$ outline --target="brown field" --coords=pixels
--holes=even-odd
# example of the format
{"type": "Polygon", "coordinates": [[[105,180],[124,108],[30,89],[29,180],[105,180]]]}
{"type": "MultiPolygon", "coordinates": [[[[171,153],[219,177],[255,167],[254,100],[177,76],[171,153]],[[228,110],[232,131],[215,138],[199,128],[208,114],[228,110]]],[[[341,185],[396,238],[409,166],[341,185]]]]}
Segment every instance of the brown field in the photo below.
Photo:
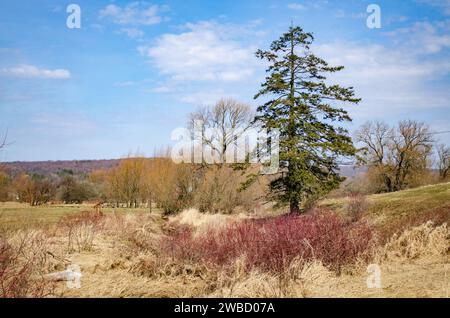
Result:
{"type": "MultiPolygon", "coordinates": [[[[365,258],[360,257],[344,266],[338,271],[324,264],[320,259],[294,260],[281,271],[276,272],[263,270],[256,267],[245,268],[245,252],[225,267],[216,266],[194,260],[173,258],[163,252],[161,244],[187,227],[194,237],[217,231],[237,222],[245,222],[254,217],[245,214],[229,215],[200,213],[194,209],[186,210],[175,216],[165,217],[156,209],[150,214],[147,209],[103,209],[103,216],[97,217],[91,212],[79,213],[91,209],[90,205],[50,205],[34,207],[18,203],[0,203],[0,227],[6,242],[20,252],[9,270],[10,274],[19,273],[22,265],[28,274],[21,278],[21,289],[2,296],[89,297],[449,297],[450,285],[450,231],[446,222],[450,215],[450,184],[446,183],[390,194],[369,196],[362,217],[380,232],[388,225],[399,223],[396,234],[376,245],[365,258]],[[45,274],[65,270],[70,264],[79,266],[82,276],[79,288],[70,288],[66,281],[49,282],[45,274]],[[370,264],[378,264],[381,270],[381,288],[368,288],[366,281],[369,275],[366,267],[370,264]],[[440,215],[441,222],[433,223],[419,217],[423,214],[432,221],[435,213],[440,215]],[[413,222],[403,227],[403,218],[417,218],[419,225],[413,222]]],[[[322,201],[321,205],[330,207],[345,216],[348,199],[322,201]]],[[[14,279],[13,275],[2,278],[8,283],[14,279]]]]}

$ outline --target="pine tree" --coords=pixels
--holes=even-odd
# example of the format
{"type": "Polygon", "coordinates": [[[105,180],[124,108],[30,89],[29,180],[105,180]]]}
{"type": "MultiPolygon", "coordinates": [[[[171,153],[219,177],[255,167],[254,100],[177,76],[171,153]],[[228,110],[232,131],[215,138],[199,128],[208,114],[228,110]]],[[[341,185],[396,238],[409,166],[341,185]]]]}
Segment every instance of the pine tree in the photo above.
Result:
{"type": "Polygon", "coordinates": [[[338,102],[358,103],[360,99],[354,97],[353,87],[344,88],[338,85],[330,85],[325,82],[325,74],[341,71],[343,66],[331,67],[328,63],[311,52],[310,47],[314,39],[312,34],[304,32],[300,27],[290,27],[288,32],[272,43],[269,51],[257,50],[256,57],[268,61],[270,65],[266,71],[268,74],[255,98],[266,96],[269,100],[257,108],[256,121],[269,131],[278,128],[280,135],[279,154],[281,171],[280,175],[270,183],[272,194],[280,204],[290,204],[290,213],[300,213],[302,207],[339,186],[343,180],[338,173],[338,158],[355,156],[356,150],[346,128],[335,124],[352,120],[345,109],[335,107],[338,102]]]}

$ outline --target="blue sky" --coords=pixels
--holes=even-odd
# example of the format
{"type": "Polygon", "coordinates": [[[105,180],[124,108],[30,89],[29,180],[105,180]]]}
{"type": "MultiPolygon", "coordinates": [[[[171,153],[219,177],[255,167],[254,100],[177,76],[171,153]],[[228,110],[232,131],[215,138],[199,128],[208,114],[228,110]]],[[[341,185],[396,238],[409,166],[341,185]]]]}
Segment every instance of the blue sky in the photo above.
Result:
{"type": "MultiPolygon", "coordinates": [[[[355,87],[357,95],[363,99],[360,105],[347,108],[354,119],[351,131],[367,120],[380,119],[392,123],[408,118],[426,121],[436,131],[450,130],[450,0],[370,1],[345,0],[253,1],[155,1],[143,2],[121,1],[15,1],[5,0],[0,2],[0,131],[7,129],[10,145],[0,153],[0,161],[118,158],[136,151],[149,155],[169,143],[172,130],[185,124],[187,114],[201,105],[208,105],[222,97],[232,97],[255,106],[253,98],[264,76],[265,66],[253,56],[257,48],[266,48],[293,23],[314,33],[316,40],[312,50],[330,62],[346,66],[346,70],[332,79],[355,87]],[[381,7],[381,29],[368,29],[366,7],[373,2],[381,7]],[[66,8],[72,2],[81,7],[81,29],[68,29],[66,8]]],[[[450,134],[437,135],[444,142],[450,143],[450,134]]]]}

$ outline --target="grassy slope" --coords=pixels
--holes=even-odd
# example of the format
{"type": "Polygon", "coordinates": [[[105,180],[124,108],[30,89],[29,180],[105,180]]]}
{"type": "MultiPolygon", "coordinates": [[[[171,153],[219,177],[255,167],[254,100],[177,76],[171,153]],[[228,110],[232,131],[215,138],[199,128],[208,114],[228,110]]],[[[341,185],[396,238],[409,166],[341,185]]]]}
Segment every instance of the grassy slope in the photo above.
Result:
{"type": "MultiPolygon", "coordinates": [[[[369,206],[368,205],[367,216],[377,223],[384,223],[402,216],[413,213],[420,213],[444,206],[450,205],[450,183],[444,183],[440,184],[432,185],[392,193],[372,195],[367,197],[369,206]]],[[[338,199],[327,199],[321,202],[321,205],[329,207],[339,212],[344,212],[347,201],[347,198],[340,198],[338,199]]]]}

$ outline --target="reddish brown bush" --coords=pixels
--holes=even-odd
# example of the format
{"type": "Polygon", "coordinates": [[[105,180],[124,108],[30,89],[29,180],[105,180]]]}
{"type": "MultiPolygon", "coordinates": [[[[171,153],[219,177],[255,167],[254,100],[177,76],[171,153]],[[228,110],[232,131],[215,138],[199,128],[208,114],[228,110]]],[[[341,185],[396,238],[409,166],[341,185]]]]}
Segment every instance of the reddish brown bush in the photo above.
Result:
{"type": "Polygon", "coordinates": [[[193,236],[191,231],[187,228],[170,237],[163,242],[163,251],[172,257],[186,261],[205,262],[212,265],[227,266],[240,256],[245,254],[247,268],[257,267],[263,270],[279,272],[286,268],[294,258],[299,258],[304,261],[318,259],[333,269],[338,270],[344,265],[350,263],[371,248],[373,234],[371,228],[364,222],[348,223],[333,213],[324,211],[298,216],[284,216],[266,219],[241,221],[218,231],[211,230],[205,234],[198,236],[193,236]]]}
{"type": "Polygon", "coordinates": [[[54,288],[54,284],[44,279],[42,272],[44,266],[42,257],[43,251],[29,251],[30,245],[28,237],[26,237],[15,246],[10,244],[5,240],[0,237],[0,298],[44,297],[52,294],[54,288]]]}

